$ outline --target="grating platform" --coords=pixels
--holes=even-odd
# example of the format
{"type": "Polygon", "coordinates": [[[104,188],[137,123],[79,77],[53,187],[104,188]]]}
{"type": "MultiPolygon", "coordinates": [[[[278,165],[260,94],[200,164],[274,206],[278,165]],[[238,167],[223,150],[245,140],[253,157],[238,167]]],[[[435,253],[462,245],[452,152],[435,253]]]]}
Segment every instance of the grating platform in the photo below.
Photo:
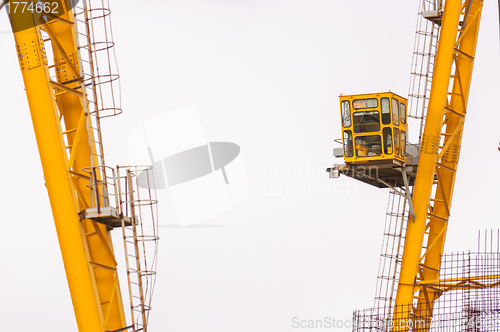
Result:
{"type": "MultiPolygon", "coordinates": [[[[399,161],[394,160],[390,161],[380,162],[375,162],[368,164],[356,165],[358,164],[337,164],[332,167],[325,170],[330,173],[330,178],[337,178],[342,174],[368,184],[379,188],[400,187],[404,187],[403,170],[403,165],[399,161]]],[[[406,172],[408,180],[408,185],[413,185],[416,175],[416,166],[406,166],[406,172]]]]}
{"type": "Polygon", "coordinates": [[[116,208],[109,206],[108,207],[94,208],[90,208],[83,211],[79,214],[81,220],[87,219],[91,219],[108,226],[112,228],[122,227],[122,218],[124,221],[126,226],[132,225],[132,221],[130,217],[123,216],[116,208]]]}
{"type": "MultiPolygon", "coordinates": [[[[405,183],[403,173],[404,169],[406,172],[406,177],[408,181],[407,186],[413,186],[416,177],[419,157],[419,149],[417,145],[407,143],[406,150],[406,158],[405,162],[398,159],[371,160],[362,162],[356,162],[340,164],[334,164],[334,166],[326,169],[330,178],[338,178],[341,174],[379,188],[404,187],[405,183]]],[[[337,158],[343,158],[343,148],[336,148],[333,155],[337,158]]]]}

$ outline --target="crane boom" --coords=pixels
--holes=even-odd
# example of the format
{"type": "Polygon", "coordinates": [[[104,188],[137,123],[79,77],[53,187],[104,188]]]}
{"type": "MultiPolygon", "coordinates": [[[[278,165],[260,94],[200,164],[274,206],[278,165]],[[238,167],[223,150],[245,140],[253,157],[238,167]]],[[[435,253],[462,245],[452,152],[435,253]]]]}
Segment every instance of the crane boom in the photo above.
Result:
{"type": "MultiPolygon", "coordinates": [[[[87,82],[82,67],[75,17],[72,9],[68,5],[69,1],[57,1],[63,10],[60,15],[42,15],[38,13],[9,10],[17,51],[48,193],[79,331],[115,331],[127,329],[110,231],[111,227],[81,213],[94,206],[103,205],[108,200],[106,191],[95,196],[96,185],[106,177],[101,166],[103,161],[102,144],[95,128],[99,128],[99,117],[92,117],[87,96],[87,82]],[[32,26],[26,29],[26,24],[32,26]]],[[[37,5],[36,0],[28,3],[37,5]]]]}
{"type": "MultiPolygon", "coordinates": [[[[428,283],[438,279],[450,211],[466,113],[483,1],[479,0],[447,0],[445,4],[430,96],[424,132],[421,143],[421,150],[413,196],[416,218],[409,218],[396,301],[396,306],[402,306],[414,303],[414,294],[417,293],[417,312],[432,312],[433,304],[441,292],[432,289],[428,283]]],[[[408,316],[399,318],[407,321],[408,316]]],[[[432,315],[425,315],[429,320],[432,315]]]]}
{"type": "MultiPolygon", "coordinates": [[[[417,44],[416,59],[427,58],[426,71],[411,73],[424,78],[423,90],[419,83],[411,97],[422,102],[409,108],[416,110],[420,104],[422,113],[413,117],[425,122],[419,143],[419,151],[406,141],[406,99],[399,100],[391,96],[391,104],[386,93],[359,94],[340,97],[343,137],[343,149],[333,154],[344,157],[345,164],[337,164],[327,170],[333,179],[343,174],[380,188],[388,187],[405,200],[399,213],[390,213],[400,227],[383,235],[396,239],[383,242],[387,245],[392,242],[392,252],[388,249],[382,254],[384,264],[382,268],[381,284],[387,280],[385,293],[377,293],[378,306],[374,309],[376,320],[389,324],[389,329],[395,331],[407,331],[415,327],[414,322],[424,323],[423,331],[430,330],[436,300],[446,292],[458,289],[469,281],[460,276],[440,280],[441,263],[450,213],[464,127],[483,4],[483,0],[448,0],[444,1],[422,1],[421,17],[426,19],[427,25],[423,30],[416,33],[429,38],[424,46],[417,44]],[[440,31],[438,41],[434,42],[436,31],[440,31]],[[432,82],[428,96],[427,82],[432,82]],[[389,268],[385,266],[385,259],[389,259],[389,268]],[[402,256],[399,250],[403,245],[402,256]]],[[[359,329],[364,329],[363,320],[371,315],[364,313],[358,316],[359,329]]]]}

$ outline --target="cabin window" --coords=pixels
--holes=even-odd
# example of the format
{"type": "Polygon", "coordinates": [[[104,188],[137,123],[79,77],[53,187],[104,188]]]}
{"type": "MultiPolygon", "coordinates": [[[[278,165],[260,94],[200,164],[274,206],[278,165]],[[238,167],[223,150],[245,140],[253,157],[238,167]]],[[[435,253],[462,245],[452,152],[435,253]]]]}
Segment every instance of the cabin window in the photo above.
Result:
{"type": "Polygon", "coordinates": [[[394,128],[394,138],[395,152],[393,152],[397,155],[400,155],[400,132],[398,128],[394,128]]]}
{"type": "Polygon", "coordinates": [[[381,106],[382,120],[382,124],[387,125],[391,124],[391,120],[390,105],[389,98],[385,97],[384,97],[382,98],[381,99],[381,106]]]}
{"type": "Polygon", "coordinates": [[[361,133],[376,132],[380,131],[380,116],[378,111],[360,111],[358,112],[354,112],[353,115],[354,133],[361,133]]]}
{"type": "Polygon", "coordinates": [[[342,120],[343,127],[346,128],[351,126],[351,119],[350,102],[347,100],[345,100],[341,102],[342,120]]]}
{"type": "Polygon", "coordinates": [[[384,154],[389,155],[393,153],[393,146],[392,131],[391,127],[387,127],[383,129],[384,149],[384,154]]]}
{"type": "Polygon", "coordinates": [[[354,153],[353,152],[353,146],[352,131],[350,130],[345,130],[343,134],[344,149],[344,153],[345,157],[350,158],[348,157],[353,157],[354,153]]]}
{"type": "Polygon", "coordinates": [[[376,108],[378,107],[378,100],[375,98],[370,98],[368,99],[358,99],[353,101],[353,108],[356,109],[376,108]]]}
{"type": "Polygon", "coordinates": [[[399,102],[397,99],[393,98],[392,99],[392,112],[393,124],[395,125],[399,125],[399,102]]]}
{"type": "Polygon", "coordinates": [[[405,131],[401,131],[401,156],[406,157],[406,133],[405,131]]]}
{"type": "Polygon", "coordinates": [[[401,103],[400,106],[400,112],[401,122],[402,124],[406,124],[406,105],[403,103],[401,103]]]}
{"type": "Polygon", "coordinates": [[[379,156],[382,154],[382,150],[381,139],[380,135],[371,135],[367,136],[361,136],[355,137],[355,141],[356,155],[358,157],[370,157],[379,156]]]}

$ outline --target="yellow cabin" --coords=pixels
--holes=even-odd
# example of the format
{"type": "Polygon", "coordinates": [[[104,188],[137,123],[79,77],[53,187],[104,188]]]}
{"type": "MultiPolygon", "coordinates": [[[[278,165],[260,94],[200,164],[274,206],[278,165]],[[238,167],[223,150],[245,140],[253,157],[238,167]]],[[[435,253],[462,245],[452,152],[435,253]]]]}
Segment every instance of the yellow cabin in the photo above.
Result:
{"type": "Polygon", "coordinates": [[[342,127],[342,149],[334,149],[334,157],[344,157],[345,164],[336,164],[327,170],[332,178],[336,178],[343,174],[380,188],[391,187],[397,187],[412,184],[415,178],[418,161],[418,146],[407,143],[407,99],[390,92],[378,93],[339,96],[342,127]]]}
{"type": "Polygon", "coordinates": [[[385,161],[389,159],[394,159],[404,163],[406,154],[407,112],[407,99],[390,92],[385,93],[348,95],[340,95],[340,105],[342,124],[342,133],[343,150],[345,162],[351,164],[378,161],[385,161]]]}

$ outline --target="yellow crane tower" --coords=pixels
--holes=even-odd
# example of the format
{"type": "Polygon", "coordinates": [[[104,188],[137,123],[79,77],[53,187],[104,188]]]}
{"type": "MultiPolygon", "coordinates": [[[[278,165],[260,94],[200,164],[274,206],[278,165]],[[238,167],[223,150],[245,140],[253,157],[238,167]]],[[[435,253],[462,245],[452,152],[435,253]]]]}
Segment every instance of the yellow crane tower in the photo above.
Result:
{"type": "MultiPolygon", "coordinates": [[[[433,78],[424,130],[421,140],[421,148],[413,195],[413,202],[415,217],[411,217],[408,223],[396,301],[396,306],[403,306],[414,302],[414,295],[417,303],[417,312],[431,312],[435,301],[442,292],[432,287],[432,283],[439,279],[439,272],[450,212],[457,167],[459,160],[462,136],[467,110],[467,105],[483,4],[483,0],[452,1],[446,0],[442,15],[442,20],[433,78]]],[[[403,314],[400,318],[396,308],[396,319],[411,319],[403,314]]]]}
{"type": "Polygon", "coordinates": [[[155,257],[146,260],[145,253],[149,251],[149,244],[153,243],[153,255],[157,239],[154,192],[146,187],[153,180],[148,168],[131,166],[112,168],[105,166],[100,122],[102,118],[122,112],[116,106],[113,85],[119,77],[111,69],[110,53],[113,45],[110,35],[109,7],[106,1],[81,0],[83,1],[57,0],[46,1],[26,0],[22,1],[4,1],[0,3],[9,14],[15,39],[15,46],[23,78],[41,161],[77,323],[79,331],[146,331],[153,285],[155,257]],[[131,315],[127,324],[117,270],[117,261],[110,233],[115,228],[122,229],[131,315]],[[152,234],[145,234],[146,221],[152,222],[152,234]],[[104,39],[97,38],[104,32],[104,39]]]}
{"type": "MultiPolygon", "coordinates": [[[[426,99],[424,106],[426,113],[420,118],[425,122],[418,146],[407,143],[406,132],[407,100],[390,92],[358,95],[340,96],[340,103],[343,133],[342,138],[343,149],[334,154],[344,157],[345,163],[327,169],[333,179],[343,174],[381,188],[389,188],[405,197],[407,212],[398,216],[406,233],[402,240],[404,244],[402,255],[398,253],[394,255],[399,265],[399,275],[393,274],[396,283],[393,288],[396,296],[392,299],[392,290],[383,314],[391,319],[393,326],[384,330],[405,331],[411,330],[428,331],[436,300],[446,292],[457,288],[470,280],[458,278],[451,280],[440,280],[440,269],[450,213],[457,168],[460,155],[462,135],[467,111],[467,105],[483,4],[483,0],[424,0],[421,15],[434,27],[427,32],[432,47],[432,34],[438,31],[435,53],[431,59],[433,67],[428,83],[432,80],[429,96],[425,90],[421,96],[426,99]],[[422,318],[426,327],[419,329],[412,324],[422,318]]],[[[425,52],[433,51],[431,46],[425,52]]]]}

